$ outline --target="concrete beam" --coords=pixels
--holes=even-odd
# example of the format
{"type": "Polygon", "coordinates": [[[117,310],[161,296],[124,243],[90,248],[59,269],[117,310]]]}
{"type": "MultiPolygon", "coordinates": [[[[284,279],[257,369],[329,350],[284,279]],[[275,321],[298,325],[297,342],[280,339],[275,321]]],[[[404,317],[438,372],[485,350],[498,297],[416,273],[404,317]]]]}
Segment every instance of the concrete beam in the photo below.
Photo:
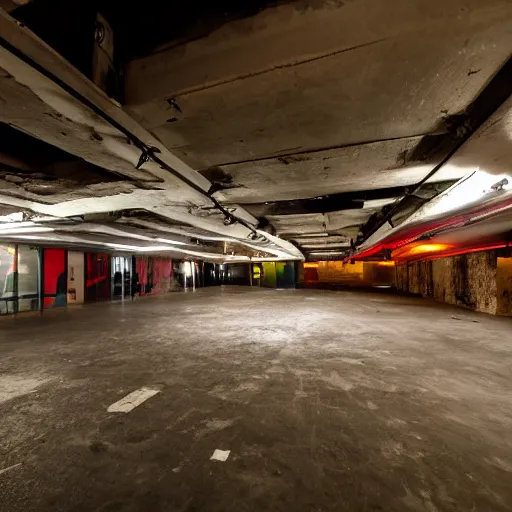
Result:
{"type": "Polygon", "coordinates": [[[197,168],[214,166],[348,145],[439,133],[446,118],[464,111],[509,56],[512,25],[512,5],[502,0],[441,1],[363,0],[356,2],[317,2],[318,9],[302,9],[298,2],[266,10],[249,19],[229,23],[208,37],[169,49],[130,63],[127,72],[128,107],[159,140],[197,168]]]}

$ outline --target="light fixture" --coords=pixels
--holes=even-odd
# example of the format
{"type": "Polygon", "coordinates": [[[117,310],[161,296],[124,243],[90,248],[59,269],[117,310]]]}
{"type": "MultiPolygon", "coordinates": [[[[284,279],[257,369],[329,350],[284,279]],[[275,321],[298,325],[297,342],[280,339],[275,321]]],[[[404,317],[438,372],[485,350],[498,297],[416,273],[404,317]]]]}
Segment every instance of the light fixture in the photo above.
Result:
{"type": "Polygon", "coordinates": [[[6,223],[0,222],[0,230],[15,229],[35,226],[35,223],[32,221],[24,221],[22,222],[10,222],[6,223]]]}
{"type": "Polygon", "coordinates": [[[9,215],[0,216],[0,222],[3,223],[12,223],[19,222],[23,221],[23,212],[15,212],[17,213],[7,214],[9,215]]]}
{"type": "Polygon", "coordinates": [[[410,255],[414,255],[426,253],[438,252],[443,251],[452,247],[451,245],[447,244],[438,243],[436,244],[422,244],[411,248],[407,251],[410,255]]]}
{"type": "Polygon", "coordinates": [[[6,229],[0,226],[0,236],[20,235],[27,233],[38,233],[51,232],[55,231],[54,228],[46,227],[34,227],[18,228],[14,228],[6,229]]]}
{"type": "Polygon", "coordinates": [[[158,238],[155,240],[162,243],[166,243],[176,245],[190,245],[184,242],[162,238],[158,238]]]}

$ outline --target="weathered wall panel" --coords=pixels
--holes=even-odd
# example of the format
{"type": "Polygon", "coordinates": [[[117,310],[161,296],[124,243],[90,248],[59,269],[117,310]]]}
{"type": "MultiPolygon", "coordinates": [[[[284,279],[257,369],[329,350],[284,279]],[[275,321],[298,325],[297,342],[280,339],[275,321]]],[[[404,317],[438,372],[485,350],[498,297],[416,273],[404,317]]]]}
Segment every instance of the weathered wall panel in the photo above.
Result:
{"type": "Polygon", "coordinates": [[[433,292],[432,296],[437,300],[452,304],[456,304],[456,295],[452,277],[454,266],[454,258],[443,258],[443,259],[432,260],[432,272],[433,292]]]}
{"type": "Polygon", "coordinates": [[[318,278],[318,283],[323,283],[356,286],[364,284],[363,275],[364,262],[356,262],[353,264],[345,264],[341,261],[320,261],[317,268],[318,278]]]}
{"type": "Polygon", "coordinates": [[[497,258],[497,279],[496,281],[497,285],[497,314],[509,316],[512,316],[512,257],[506,258],[497,258]]]}
{"type": "MultiPolygon", "coordinates": [[[[473,253],[428,261],[412,262],[397,266],[397,288],[402,291],[421,295],[451,304],[468,307],[475,310],[492,314],[503,314],[498,306],[497,269],[497,255],[495,251],[473,253]]],[[[502,306],[505,310],[509,306],[502,306]]],[[[504,276],[504,282],[508,281],[504,276]]]]}
{"type": "MultiPolygon", "coordinates": [[[[313,281],[318,284],[326,284],[342,286],[360,286],[364,287],[379,286],[395,286],[395,266],[389,262],[355,262],[352,264],[339,261],[320,261],[315,269],[305,269],[308,270],[316,270],[316,279],[313,281]]],[[[312,281],[307,279],[309,273],[306,273],[306,284],[312,281]]]]}
{"type": "Polygon", "coordinates": [[[276,270],[275,262],[263,262],[262,265],[263,274],[262,277],[261,286],[272,288],[275,288],[277,283],[276,270]]]}
{"type": "Polygon", "coordinates": [[[470,254],[466,256],[467,273],[468,277],[467,282],[467,293],[469,300],[469,305],[474,305],[475,310],[493,314],[497,314],[497,283],[496,279],[497,273],[497,257],[495,252],[482,252],[470,254]]]}

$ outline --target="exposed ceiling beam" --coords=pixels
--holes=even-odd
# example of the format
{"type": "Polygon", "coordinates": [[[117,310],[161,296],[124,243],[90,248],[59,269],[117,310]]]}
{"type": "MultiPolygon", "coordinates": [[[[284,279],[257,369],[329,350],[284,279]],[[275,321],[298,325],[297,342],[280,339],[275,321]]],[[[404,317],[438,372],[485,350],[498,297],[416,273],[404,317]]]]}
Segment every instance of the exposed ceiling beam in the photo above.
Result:
{"type": "MultiPolygon", "coordinates": [[[[360,245],[375,233],[388,222],[405,206],[410,196],[418,194],[429,180],[437,173],[447,168],[446,164],[452,159],[463,146],[477,131],[512,95],[512,57],[510,57],[471,104],[467,108],[457,121],[452,136],[454,145],[444,158],[419,182],[415,185],[407,195],[385,212],[376,220],[371,218],[366,226],[361,227],[365,237],[358,241],[360,245]]],[[[410,211],[411,215],[418,207],[410,211]]]]}
{"type": "Polygon", "coordinates": [[[93,198],[80,203],[69,201],[51,208],[38,202],[5,197],[5,203],[28,208],[39,213],[64,217],[77,214],[135,208],[145,205],[154,212],[164,217],[243,240],[252,237],[256,246],[259,240],[270,241],[291,258],[302,259],[302,254],[292,244],[256,229],[257,220],[239,206],[228,211],[229,225],[224,222],[224,208],[209,193],[211,184],[172,153],[99,89],[25,27],[17,23],[4,12],[0,10],[0,31],[2,35],[0,51],[0,65],[5,70],[3,86],[10,88],[13,98],[22,93],[24,102],[36,107],[33,118],[29,117],[34,109],[25,109],[26,116],[21,117],[16,114],[16,105],[0,111],[5,122],[14,122],[16,127],[48,142],[116,173],[127,175],[133,179],[154,182],[153,190],[136,190],[131,194],[121,194],[108,198],[93,198]],[[219,215],[214,209],[219,209],[223,214],[219,215]]]}
{"type": "MultiPolygon", "coordinates": [[[[244,203],[244,208],[256,217],[261,217],[269,215],[289,215],[319,213],[327,213],[336,211],[356,209],[364,208],[366,201],[373,201],[392,198],[398,198],[411,193],[410,187],[399,186],[397,187],[385,188],[347,192],[294,200],[272,201],[261,203],[244,203]]],[[[455,181],[447,181],[441,183],[429,184],[421,191],[422,197],[431,198],[452,185],[455,181]]]]}

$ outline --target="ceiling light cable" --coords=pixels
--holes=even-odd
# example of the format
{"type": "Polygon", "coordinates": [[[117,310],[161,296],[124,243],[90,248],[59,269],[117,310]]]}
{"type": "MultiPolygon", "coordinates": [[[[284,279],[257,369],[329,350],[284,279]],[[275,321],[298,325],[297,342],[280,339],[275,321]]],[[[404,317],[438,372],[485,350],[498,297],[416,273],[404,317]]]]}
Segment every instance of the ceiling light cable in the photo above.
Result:
{"type": "Polygon", "coordinates": [[[141,151],[141,155],[135,167],[138,169],[145,163],[151,160],[155,162],[174,176],[210,200],[219,211],[223,214],[230,224],[238,222],[248,229],[254,234],[257,234],[256,228],[245,221],[238,218],[221,205],[212,195],[194,182],[181,174],[155,154],[161,150],[147,144],[110,116],[94,103],[70,86],[63,80],[58,77],[8,42],[2,37],[0,37],[0,45],[59,86],[76,99],[85,105],[115,128],[122,133],[141,151]]]}

